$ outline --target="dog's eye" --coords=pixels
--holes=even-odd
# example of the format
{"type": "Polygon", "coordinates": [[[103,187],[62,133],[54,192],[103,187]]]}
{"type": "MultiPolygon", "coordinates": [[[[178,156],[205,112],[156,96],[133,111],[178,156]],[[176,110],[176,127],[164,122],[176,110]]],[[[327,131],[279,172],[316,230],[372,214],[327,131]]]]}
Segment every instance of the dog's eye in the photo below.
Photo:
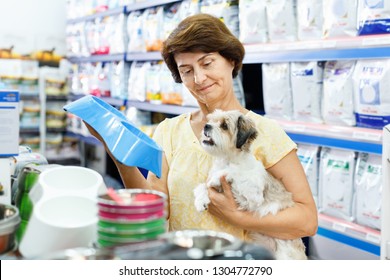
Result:
{"type": "Polygon", "coordinates": [[[222,128],[220,129],[227,130],[228,130],[228,126],[226,122],[222,122],[220,126],[222,128]]]}

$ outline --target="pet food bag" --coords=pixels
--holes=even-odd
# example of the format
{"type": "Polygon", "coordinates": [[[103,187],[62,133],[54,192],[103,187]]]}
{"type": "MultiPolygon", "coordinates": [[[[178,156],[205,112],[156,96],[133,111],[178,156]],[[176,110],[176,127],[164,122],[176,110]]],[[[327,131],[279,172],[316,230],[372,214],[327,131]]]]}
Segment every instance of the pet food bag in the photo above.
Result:
{"type": "Polygon", "coordinates": [[[263,63],[262,66],[263,92],[263,96],[265,113],[270,117],[291,120],[293,115],[292,107],[292,96],[290,78],[290,63],[263,63]]]}
{"type": "Polygon", "coordinates": [[[318,188],[319,166],[319,159],[318,154],[319,156],[320,147],[315,145],[298,144],[298,149],[297,151],[298,157],[303,167],[309,183],[313,197],[318,207],[318,188]]]}
{"type": "Polygon", "coordinates": [[[323,0],[323,38],[351,37],[357,35],[357,1],[345,0],[323,0]]]}
{"type": "Polygon", "coordinates": [[[324,63],[315,61],[309,62],[292,62],[290,71],[293,102],[293,113],[294,119],[298,121],[319,123],[323,122],[321,111],[321,102],[323,87],[323,67],[324,63]]]}
{"type": "Polygon", "coordinates": [[[355,65],[355,61],[341,60],[339,61],[327,61],[325,65],[323,85],[322,113],[324,121],[328,124],[353,126],[356,124],[354,112],[353,91],[353,82],[352,77],[355,65]]]}
{"type": "Polygon", "coordinates": [[[390,33],[390,0],[358,0],[358,11],[357,15],[358,25],[358,35],[386,34],[390,33]]]}
{"type": "Polygon", "coordinates": [[[380,230],[381,228],[381,216],[382,194],[383,185],[382,180],[382,159],[380,155],[364,153],[359,153],[357,161],[357,165],[355,177],[356,201],[356,222],[361,225],[368,226],[372,228],[380,230]]]}
{"type": "Polygon", "coordinates": [[[323,14],[322,1],[301,0],[297,0],[297,32],[298,40],[317,40],[322,38],[322,30],[323,14]]]}
{"type": "Polygon", "coordinates": [[[348,221],[354,221],[353,208],[354,184],[355,158],[355,152],[351,151],[323,147],[321,151],[320,160],[320,177],[319,184],[320,206],[320,212],[327,214],[334,217],[341,218],[348,221]]]}
{"type": "Polygon", "coordinates": [[[378,60],[361,60],[357,61],[353,75],[355,108],[356,116],[356,122],[357,126],[381,129],[386,125],[390,123],[390,59],[382,59],[378,60]]]}
{"type": "Polygon", "coordinates": [[[243,44],[260,43],[264,43],[268,41],[267,29],[266,14],[266,0],[240,0],[239,3],[239,24],[240,40],[243,44]]]}

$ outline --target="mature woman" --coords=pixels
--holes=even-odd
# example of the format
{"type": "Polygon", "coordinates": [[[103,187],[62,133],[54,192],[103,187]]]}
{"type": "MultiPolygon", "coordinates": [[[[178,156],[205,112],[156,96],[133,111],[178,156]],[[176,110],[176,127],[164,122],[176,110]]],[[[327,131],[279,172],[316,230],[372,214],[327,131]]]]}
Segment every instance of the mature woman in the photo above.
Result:
{"type": "Polygon", "coordinates": [[[245,240],[247,230],[256,231],[276,238],[291,239],[314,235],[317,229],[317,211],[306,176],[296,153],[297,146],[287,135],[276,122],[246,109],[240,105],[233,91],[233,80],[241,68],[245,52],[242,44],[218,18],[205,14],[198,14],[184,19],[171,34],[163,44],[162,55],[176,83],[183,83],[199,103],[199,110],[162,121],[156,129],[153,138],[164,150],[162,176],[158,178],[150,172],[146,180],[136,168],[123,165],[115,161],[126,188],[149,188],[167,193],[169,199],[169,230],[198,229],[207,229],[226,232],[245,240]],[[256,124],[259,134],[256,141],[252,145],[256,158],[261,161],[269,172],[283,183],[288,191],[292,193],[296,205],[277,214],[259,218],[250,213],[238,209],[226,180],[221,178],[224,192],[220,193],[210,188],[209,193],[211,202],[207,211],[199,213],[194,206],[193,189],[199,184],[206,181],[212,158],[202,148],[199,141],[202,129],[206,122],[206,115],[216,109],[229,110],[238,110],[252,119],[256,124]]]}

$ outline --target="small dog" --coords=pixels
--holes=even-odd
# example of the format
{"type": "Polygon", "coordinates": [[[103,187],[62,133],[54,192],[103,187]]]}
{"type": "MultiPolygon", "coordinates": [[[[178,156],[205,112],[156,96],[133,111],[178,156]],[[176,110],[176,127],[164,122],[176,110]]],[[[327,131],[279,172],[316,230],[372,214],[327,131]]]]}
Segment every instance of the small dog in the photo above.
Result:
{"type": "MultiPolygon", "coordinates": [[[[210,202],[207,189],[212,186],[221,192],[221,188],[220,177],[226,176],[227,181],[231,184],[232,192],[240,209],[252,212],[260,217],[270,214],[274,215],[279,211],[294,205],[291,193],[288,192],[280,181],[276,179],[266,171],[261,161],[256,160],[255,156],[251,153],[250,148],[251,144],[258,134],[253,121],[246,117],[238,111],[225,111],[217,110],[207,116],[208,120],[202,131],[201,144],[205,151],[215,158],[206,183],[201,184],[194,189],[195,202],[195,206],[198,211],[205,211],[210,202]]],[[[250,232],[249,236],[252,241],[261,244],[274,252],[276,259],[307,259],[305,252],[305,247],[301,239],[289,240],[284,240],[271,237],[255,232],[250,232]]]]}

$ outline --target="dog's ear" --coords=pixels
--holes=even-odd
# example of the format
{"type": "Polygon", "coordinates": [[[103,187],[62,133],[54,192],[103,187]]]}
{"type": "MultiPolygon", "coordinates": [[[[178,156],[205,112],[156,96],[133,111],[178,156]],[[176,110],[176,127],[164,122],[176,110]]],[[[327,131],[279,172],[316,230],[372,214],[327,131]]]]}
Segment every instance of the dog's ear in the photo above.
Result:
{"type": "Polygon", "coordinates": [[[253,122],[251,120],[247,119],[243,116],[239,116],[238,120],[237,121],[237,131],[236,148],[240,149],[242,148],[244,144],[248,143],[248,144],[252,142],[257,136],[257,131],[254,126],[253,122]]]}

